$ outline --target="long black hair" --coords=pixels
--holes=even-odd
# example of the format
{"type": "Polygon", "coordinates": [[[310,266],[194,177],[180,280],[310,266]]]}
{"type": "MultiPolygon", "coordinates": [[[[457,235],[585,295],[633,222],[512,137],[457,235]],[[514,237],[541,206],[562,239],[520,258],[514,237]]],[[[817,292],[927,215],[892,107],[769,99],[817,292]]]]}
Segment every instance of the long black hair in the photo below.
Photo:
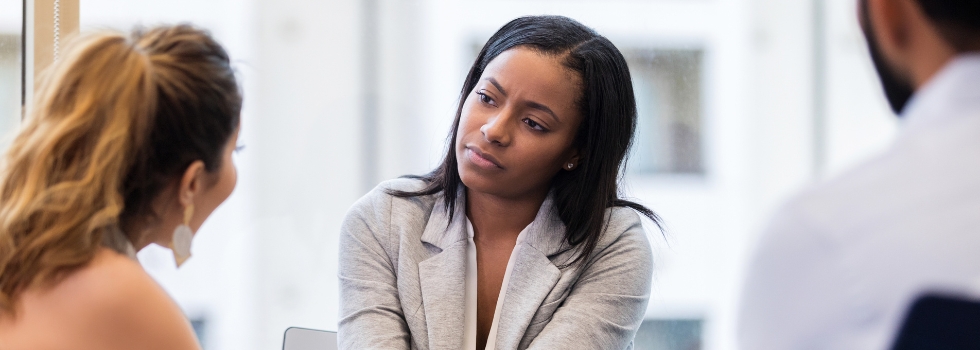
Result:
{"type": "Polygon", "coordinates": [[[454,213],[461,181],[454,147],[465,99],[478,82],[488,64],[500,54],[515,47],[523,47],[561,58],[566,67],[580,75],[582,82],[582,94],[577,102],[579,111],[583,118],[573,144],[579,150],[580,162],[576,171],[563,171],[556,175],[551,184],[557,212],[567,229],[565,234],[566,242],[573,246],[580,246],[581,252],[572,263],[585,260],[595,248],[606,223],[606,209],[613,207],[629,207],[646,216],[659,226],[662,220],[651,210],[637,203],[620,198],[618,182],[636,129],[637,112],[630,74],[624,57],[610,41],[593,30],[570,18],[559,16],[528,16],[515,19],[500,28],[486,43],[469,71],[461,91],[457,111],[448,140],[449,146],[443,162],[431,172],[422,176],[408,176],[425,181],[425,187],[417,191],[390,191],[391,196],[412,197],[443,193],[445,204],[451,218],[454,213]]]}

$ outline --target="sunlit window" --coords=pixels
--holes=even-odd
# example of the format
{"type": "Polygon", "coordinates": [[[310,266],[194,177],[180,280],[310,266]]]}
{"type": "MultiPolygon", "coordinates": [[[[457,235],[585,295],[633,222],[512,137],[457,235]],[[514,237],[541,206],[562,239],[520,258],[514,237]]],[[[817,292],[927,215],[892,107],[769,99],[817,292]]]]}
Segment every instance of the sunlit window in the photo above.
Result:
{"type": "Polygon", "coordinates": [[[19,121],[21,113],[22,79],[21,72],[22,64],[21,57],[22,51],[21,42],[23,1],[0,0],[0,150],[3,150],[11,137],[11,133],[19,121]]]}
{"type": "Polygon", "coordinates": [[[632,75],[638,111],[638,130],[630,162],[630,172],[637,174],[701,174],[704,170],[702,151],[701,80],[702,52],[697,50],[639,50],[625,50],[632,75]]]}
{"type": "Polygon", "coordinates": [[[19,114],[21,90],[21,61],[20,34],[9,33],[0,33],[0,121],[0,129],[4,132],[8,131],[10,126],[8,121],[16,119],[19,114]]]}
{"type": "Polygon", "coordinates": [[[634,340],[634,349],[663,349],[686,350],[699,350],[703,348],[702,334],[703,330],[703,319],[651,319],[643,322],[634,340]]]}

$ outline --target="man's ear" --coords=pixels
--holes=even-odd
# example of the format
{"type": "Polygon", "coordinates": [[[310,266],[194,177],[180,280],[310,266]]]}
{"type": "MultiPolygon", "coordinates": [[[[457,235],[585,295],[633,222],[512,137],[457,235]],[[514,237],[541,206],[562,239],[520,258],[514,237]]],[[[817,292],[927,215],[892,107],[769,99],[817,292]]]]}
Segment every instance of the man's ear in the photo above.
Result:
{"type": "Polygon", "coordinates": [[[909,4],[912,0],[867,0],[868,17],[870,21],[869,25],[883,55],[896,66],[905,66],[912,42],[911,21],[914,14],[909,12],[916,8],[917,4],[909,4]]]}
{"type": "Polygon", "coordinates": [[[204,188],[205,184],[204,182],[205,168],[203,161],[198,160],[191,163],[185,170],[181,178],[178,190],[178,199],[181,205],[185,208],[193,204],[196,197],[204,188]]]}

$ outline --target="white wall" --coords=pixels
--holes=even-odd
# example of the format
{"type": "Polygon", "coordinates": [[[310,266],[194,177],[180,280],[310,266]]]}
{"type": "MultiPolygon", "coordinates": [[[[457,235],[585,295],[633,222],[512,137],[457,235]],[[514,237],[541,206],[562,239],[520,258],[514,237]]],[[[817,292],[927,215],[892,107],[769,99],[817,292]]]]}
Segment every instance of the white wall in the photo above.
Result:
{"type": "Polygon", "coordinates": [[[259,294],[256,306],[260,338],[251,348],[268,349],[281,347],[282,333],[289,325],[335,330],[338,315],[337,258],[338,232],[344,213],[363,192],[360,186],[360,121],[359,40],[360,14],[357,0],[320,1],[311,0],[263,1],[258,4],[258,85],[256,96],[255,149],[257,167],[251,169],[257,176],[255,186],[246,189],[255,193],[254,218],[257,245],[252,255],[258,266],[255,276],[259,294]]]}
{"type": "Polygon", "coordinates": [[[0,0],[0,32],[20,35],[22,22],[21,21],[23,5],[22,4],[22,0],[0,0]]]}
{"type": "Polygon", "coordinates": [[[838,174],[886,147],[890,144],[898,130],[898,120],[888,106],[872,63],[867,52],[867,45],[861,32],[857,17],[857,6],[854,0],[827,0],[828,18],[827,47],[828,51],[827,120],[827,164],[824,176],[829,177],[838,174]]]}

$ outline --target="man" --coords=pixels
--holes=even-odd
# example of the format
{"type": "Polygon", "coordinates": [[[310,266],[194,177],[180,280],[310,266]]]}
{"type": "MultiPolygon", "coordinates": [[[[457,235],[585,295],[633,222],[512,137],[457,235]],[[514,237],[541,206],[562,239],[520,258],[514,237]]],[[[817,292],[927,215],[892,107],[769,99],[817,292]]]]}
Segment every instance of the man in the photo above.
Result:
{"type": "Polygon", "coordinates": [[[900,115],[904,127],[889,150],[838,178],[812,188],[788,203],[775,217],[758,248],[745,285],[739,325],[739,342],[742,349],[885,349],[891,345],[908,307],[923,292],[940,291],[980,295],[980,184],[980,0],[860,0],[860,21],[891,107],[900,115]]]}

